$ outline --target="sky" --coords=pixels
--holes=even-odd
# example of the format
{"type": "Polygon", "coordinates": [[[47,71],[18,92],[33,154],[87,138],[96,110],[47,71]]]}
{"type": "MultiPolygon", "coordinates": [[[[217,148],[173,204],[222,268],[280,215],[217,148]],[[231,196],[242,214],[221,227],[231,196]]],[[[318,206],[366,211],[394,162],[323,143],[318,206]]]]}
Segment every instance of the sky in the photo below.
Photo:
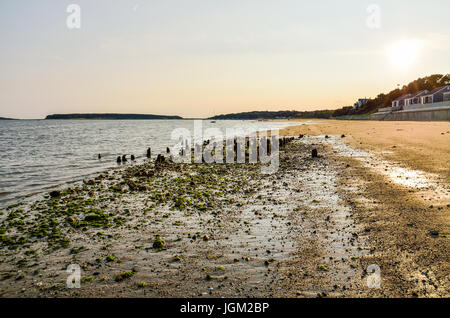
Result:
{"type": "Polygon", "coordinates": [[[256,110],[302,110],[333,109],[353,104],[358,98],[375,96],[426,75],[450,73],[450,26],[448,22],[449,0],[381,0],[316,0],[312,1],[290,0],[72,0],[0,0],[0,116],[16,118],[42,118],[51,113],[83,113],[106,112],[178,115],[189,118],[256,110]],[[68,28],[67,19],[73,17],[66,7],[76,3],[80,9],[80,28],[68,28]]]}

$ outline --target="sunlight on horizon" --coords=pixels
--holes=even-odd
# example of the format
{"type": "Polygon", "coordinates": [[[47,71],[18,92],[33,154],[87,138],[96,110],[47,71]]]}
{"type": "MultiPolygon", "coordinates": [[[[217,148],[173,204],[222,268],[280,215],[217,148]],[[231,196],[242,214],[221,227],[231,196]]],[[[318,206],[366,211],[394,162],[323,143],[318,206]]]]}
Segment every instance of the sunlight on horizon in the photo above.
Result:
{"type": "Polygon", "coordinates": [[[387,49],[387,53],[390,63],[393,67],[405,70],[411,67],[418,62],[422,52],[422,41],[415,39],[411,40],[402,40],[397,42],[393,44],[387,49]]]}

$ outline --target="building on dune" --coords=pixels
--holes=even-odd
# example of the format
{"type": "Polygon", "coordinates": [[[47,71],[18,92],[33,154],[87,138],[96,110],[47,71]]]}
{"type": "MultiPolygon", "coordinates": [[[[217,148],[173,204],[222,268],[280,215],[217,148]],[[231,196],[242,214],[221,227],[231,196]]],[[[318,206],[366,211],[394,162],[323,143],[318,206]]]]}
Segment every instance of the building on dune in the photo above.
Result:
{"type": "Polygon", "coordinates": [[[353,109],[357,109],[361,107],[361,106],[369,101],[369,99],[365,98],[361,98],[353,105],[353,109]]]}
{"type": "Polygon", "coordinates": [[[445,86],[440,88],[437,88],[426,94],[422,96],[422,104],[431,104],[445,102],[450,102],[450,85],[445,86]]]}
{"type": "Polygon", "coordinates": [[[379,108],[377,113],[371,115],[371,118],[383,120],[442,120],[446,121],[450,120],[450,85],[446,85],[432,90],[431,91],[425,90],[412,94],[406,94],[392,101],[391,107],[379,108]]]}
{"type": "Polygon", "coordinates": [[[429,92],[428,90],[424,90],[416,94],[413,94],[413,96],[408,98],[405,101],[405,106],[412,105],[422,104],[422,97],[428,94],[429,92]]]}
{"type": "Polygon", "coordinates": [[[396,99],[392,102],[392,106],[390,107],[401,107],[405,105],[405,102],[406,100],[411,98],[412,96],[412,94],[406,94],[396,99]]]}

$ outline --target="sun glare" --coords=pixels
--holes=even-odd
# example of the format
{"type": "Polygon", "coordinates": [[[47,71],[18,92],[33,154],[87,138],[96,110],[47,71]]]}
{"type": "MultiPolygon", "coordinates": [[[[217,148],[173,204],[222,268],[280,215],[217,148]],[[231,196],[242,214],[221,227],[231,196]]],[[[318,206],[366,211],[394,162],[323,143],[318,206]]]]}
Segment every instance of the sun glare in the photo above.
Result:
{"type": "Polygon", "coordinates": [[[418,59],[420,55],[421,47],[421,42],[417,40],[403,40],[398,42],[397,42],[390,46],[387,51],[387,54],[391,64],[395,67],[399,68],[404,69],[411,67],[418,59]]]}

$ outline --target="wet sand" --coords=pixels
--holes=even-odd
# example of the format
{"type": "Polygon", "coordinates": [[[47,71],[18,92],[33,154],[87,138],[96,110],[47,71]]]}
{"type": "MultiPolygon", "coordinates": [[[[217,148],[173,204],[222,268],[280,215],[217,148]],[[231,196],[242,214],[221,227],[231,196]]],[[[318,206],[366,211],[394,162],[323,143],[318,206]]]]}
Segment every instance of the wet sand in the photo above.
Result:
{"type": "Polygon", "coordinates": [[[370,242],[371,253],[360,260],[365,268],[370,263],[381,266],[383,286],[381,290],[371,290],[369,296],[432,297],[448,297],[450,293],[450,256],[449,252],[450,216],[450,122],[399,122],[337,121],[315,120],[315,125],[301,125],[284,130],[283,134],[291,135],[304,134],[312,137],[307,137],[329,146],[333,155],[342,165],[339,172],[340,194],[342,199],[351,203],[355,223],[364,228],[364,234],[370,242]]]}
{"type": "MultiPolygon", "coordinates": [[[[396,122],[372,121],[355,121],[321,120],[318,119],[313,121],[316,124],[294,126],[284,130],[284,134],[296,136],[300,134],[313,135],[347,135],[345,142],[349,145],[356,148],[380,154],[386,159],[401,163],[410,168],[439,174],[450,183],[450,122],[408,122],[404,121],[396,122]]],[[[306,121],[299,121],[300,124],[306,121]]]]}
{"type": "MultiPolygon", "coordinates": [[[[284,134],[297,135],[300,131],[308,135],[290,143],[280,154],[280,169],[272,175],[261,174],[259,165],[179,165],[168,163],[158,167],[151,163],[136,164],[107,171],[95,178],[62,190],[60,196],[9,208],[0,214],[0,293],[2,297],[379,297],[449,297],[450,262],[448,217],[450,208],[447,168],[419,169],[427,165],[407,164],[405,160],[395,159],[395,152],[384,153],[388,140],[370,143],[351,123],[325,122],[317,125],[292,127],[284,134]],[[69,289],[66,285],[69,264],[79,264],[81,268],[81,289],[69,289]],[[373,264],[379,266],[381,273],[381,288],[369,288],[367,282],[371,275],[366,269],[373,264]],[[312,149],[318,149],[319,158],[311,158],[312,149]]],[[[441,143],[433,144],[434,138],[429,143],[431,148],[444,153],[449,147],[441,143]]],[[[409,149],[411,144],[396,139],[397,149],[409,149]]],[[[430,159],[441,162],[449,159],[441,157],[430,159]]]]}

